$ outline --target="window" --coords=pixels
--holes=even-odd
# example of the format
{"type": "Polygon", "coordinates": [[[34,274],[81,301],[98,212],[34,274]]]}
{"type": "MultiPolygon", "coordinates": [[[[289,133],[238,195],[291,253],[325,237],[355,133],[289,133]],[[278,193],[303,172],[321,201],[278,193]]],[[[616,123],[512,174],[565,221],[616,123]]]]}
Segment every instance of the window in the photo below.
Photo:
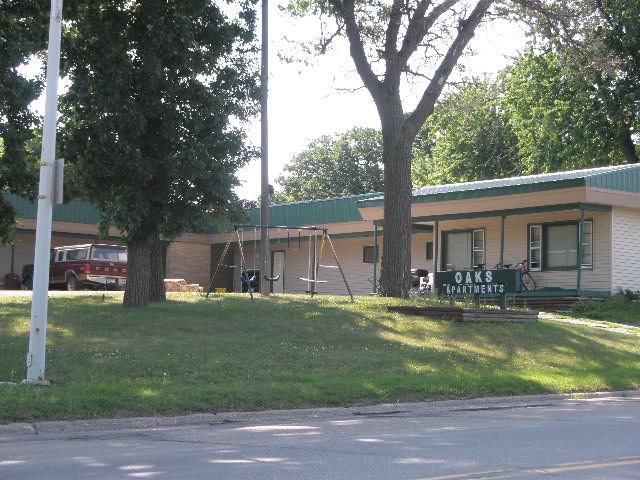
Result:
{"type": "Polygon", "coordinates": [[[584,221],[584,230],[582,236],[582,257],[581,268],[593,268],[593,221],[584,221]]]}
{"type": "Polygon", "coordinates": [[[434,246],[433,242],[426,242],[426,254],[425,259],[428,260],[433,260],[434,256],[434,246]]]}
{"type": "Polygon", "coordinates": [[[93,247],[91,255],[92,259],[97,259],[113,261],[127,261],[127,250],[125,246],[113,246],[97,245],[93,247]]]}
{"type": "Polygon", "coordinates": [[[472,234],[473,236],[473,261],[472,266],[484,265],[485,261],[484,256],[484,230],[474,230],[472,234]]]}
{"type": "Polygon", "coordinates": [[[376,259],[375,256],[375,246],[364,246],[363,249],[363,263],[374,263],[376,259]]]}
{"type": "MultiPolygon", "coordinates": [[[[529,258],[531,270],[550,270],[577,269],[578,259],[580,232],[580,222],[562,223],[535,225],[529,225],[529,258]]],[[[581,268],[593,268],[593,221],[584,221],[584,231],[582,237],[582,249],[581,268]]]]}
{"type": "Polygon", "coordinates": [[[484,229],[474,229],[474,230],[443,232],[443,246],[442,269],[448,269],[447,265],[451,265],[454,270],[471,270],[473,266],[485,263],[485,254],[484,229]]]}
{"type": "Polygon", "coordinates": [[[529,225],[529,268],[533,271],[540,271],[542,268],[542,225],[529,225]]]}
{"type": "Polygon", "coordinates": [[[576,225],[557,225],[546,227],[546,243],[545,260],[546,268],[551,269],[558,269],[576,267],[577,263],[578,241],[578,230],[576,225]]]}
{"type": "Polygon", "coordinates": [[[71,250],[66,250],[66,255],[65,259],[68,260],[83,260],[87,259],[87,249],[75,249],[71,250]]]}

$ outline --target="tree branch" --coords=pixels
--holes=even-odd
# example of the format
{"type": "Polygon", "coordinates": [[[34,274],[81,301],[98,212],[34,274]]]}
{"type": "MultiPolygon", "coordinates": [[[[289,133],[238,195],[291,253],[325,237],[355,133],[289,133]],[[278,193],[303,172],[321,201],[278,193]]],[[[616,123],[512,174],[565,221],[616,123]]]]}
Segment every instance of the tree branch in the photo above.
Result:
{"type": "Polygon", "coordinates": [[[390,15],[389,23],[387,28],[384,52],[385,58],[389,58],[394,57],[397,52],[397,41],[399,32],[402,22],[402,11],[404,7],[404,3],[403,0],[394,0],[390,15]]]}
{"type": "Polygon", "coordinates": [[[345,25],[345,30],[350,46],[350,53],[357,71],[363,81],[364,85],[370,92],[376,103],[382,99],[382,83],[377,77],[373,71],[368,61],[355,16],[354,5],[354,0],[328,0],[333,7],[337,16],[341,16],[345,25]]]}
{"type": "Polygon", "coordinates": [[[406,126],[409,131],[417,133],[422,126],[427,117],[432,113],[437,99],[445,86],[447,80],[466,46],[474,35],[476,29],[487,13],[489,9],[495,0],[480,0],[464,24],[459,28],[458,33],[436,71],[433,78],[423,94],[416,108],[406,121],[406,126]]]}
{"type": "Polygon", "coordinates": [[[446,0],[434,7],[432,11],[426,14],[426,10],[431,4],[431,0],[421,0],[417,7],[414,15],[409,24],[403,43],[402,47],[399,53],[400,61],[403,67],[407,64],[410,57],[415,52],[427,33],[441,15],[443,15],[447,10],[461,0],[446,0]]]}

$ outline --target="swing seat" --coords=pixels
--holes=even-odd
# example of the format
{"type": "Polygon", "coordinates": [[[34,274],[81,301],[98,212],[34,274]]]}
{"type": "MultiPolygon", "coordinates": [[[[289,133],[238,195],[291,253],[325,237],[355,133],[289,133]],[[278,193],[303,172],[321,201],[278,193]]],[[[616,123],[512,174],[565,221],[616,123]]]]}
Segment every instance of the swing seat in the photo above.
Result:
{"type": "Polygon", "coordinates": [[[264,278],[265,280],[270,282],[277,281],[280,279],[280,274],[279,274],[274,277],[268,277],[265,273],[264,278]]]}
{"type": "Polygon", "coordinates": [[[300,277],[298,277],[299,279],[307,282],[318,283],[327,283],[327,280],[316,280],[300,277]]]}
{"type": "Polygon", "coordinates": [[[261,277],[260,275],[260,271],[255,269],[248,269],[242,271],[240,276],[241,284],[241,292],[255,292],[260,290],[260,281],[261,277]]]}

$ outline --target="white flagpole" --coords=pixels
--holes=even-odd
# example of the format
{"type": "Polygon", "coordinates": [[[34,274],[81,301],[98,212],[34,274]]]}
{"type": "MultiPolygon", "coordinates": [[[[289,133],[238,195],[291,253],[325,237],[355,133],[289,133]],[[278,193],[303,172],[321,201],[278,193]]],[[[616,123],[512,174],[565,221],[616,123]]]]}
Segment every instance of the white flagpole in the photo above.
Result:
{"type": "Polygon", "coordinates": [[[273,273],[269,272],[270,258],[269,229],[264,227],[270,225],[269,204],[269,194],[270,192],[268,170],[268,91],[269,77],[268,54],[269,50],[268,23],[268,0],[262,0],[262,11],[261,70],[261,187],[260,222],[263,227],[261,231],[261,271],[260,290],[261,294],[267,296],[270,294],[271,282],[265,281],[266,277],[271,277],[273,273]]]}
{"type": "Polygon", "coordinates": [[[29,349],[27,356],[27,376],[25,383],[48,384],[45,378],[45,364],[48,299],[49,264],[54,193],[57,107],[57,88],[59,72],[62,14],[62,0],[51,0],[51,5],[46,82],[45,113],[43,130],[37,217],[32,304],[29,349]]]}

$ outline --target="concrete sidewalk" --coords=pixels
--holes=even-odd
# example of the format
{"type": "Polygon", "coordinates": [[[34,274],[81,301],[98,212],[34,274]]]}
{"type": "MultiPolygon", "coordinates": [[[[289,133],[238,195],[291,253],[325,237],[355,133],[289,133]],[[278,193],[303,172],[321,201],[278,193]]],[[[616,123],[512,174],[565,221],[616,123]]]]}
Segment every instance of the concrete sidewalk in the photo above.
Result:
{"type": "MultiPolygon", "coordinates": [[[[111,290],[78,290],[74,291],[60,290],[48,290],[48,296],[62,296],[85,295],[98,295],[107,294],[112,295],[116,294],[123,295],[125,291],[111,290]]],[[[31,297],[33,292],[29,290],[0,290],[0,297],[31,297]]]]}

